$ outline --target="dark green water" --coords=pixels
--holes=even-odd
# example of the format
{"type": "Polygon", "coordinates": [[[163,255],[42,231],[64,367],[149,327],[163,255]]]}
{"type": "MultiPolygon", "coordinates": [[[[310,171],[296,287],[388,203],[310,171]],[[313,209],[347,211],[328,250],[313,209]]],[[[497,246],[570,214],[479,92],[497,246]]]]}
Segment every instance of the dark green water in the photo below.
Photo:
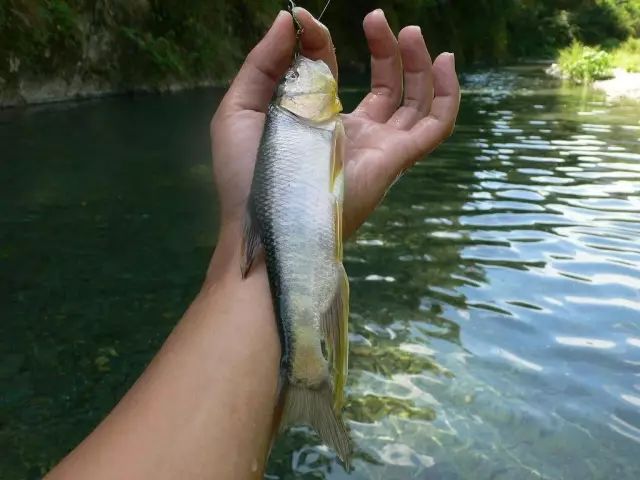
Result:
{"type": "MultiPolygon", "coordinates": [[[[346,266],[352,282],[351,357],[347,412],[357,449],[352,479],[640,479],[640,104],[607,102],[601,94],[562,87],[532,70],[506,70],[466,76],[463,106],[455,137],[398,183],[346,251],[346,266]]],[[[37,478],[88,433],[134,381],[196,293],[214,243],[216,211],[212,201],[206,124],[220,94],[204,91],[167,97],[123,98],[37,109],[0,117],[0,479],[37,478]]],[[[347,478],[332,454],[302,428],[279,440],[267,478],[347,478]]],[[[353,104],[360,92],[345,92],[345,104],[353,104]]]]}

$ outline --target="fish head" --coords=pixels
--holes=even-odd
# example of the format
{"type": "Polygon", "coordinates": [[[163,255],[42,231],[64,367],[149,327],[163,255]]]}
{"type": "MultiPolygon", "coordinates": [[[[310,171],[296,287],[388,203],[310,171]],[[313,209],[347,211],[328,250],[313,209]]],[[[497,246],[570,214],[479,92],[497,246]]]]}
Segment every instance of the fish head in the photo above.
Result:
{"type": "Polygon", "coordinates": [[[326,63],[321,60],[312,60],[303,56],[299,55],[287,72],[279,86],[276,102],[277,104],[298,116],[314,122],[324,122],[335,116],[342,111],[342,106],[338,96],[337,83],[326,63]]]}

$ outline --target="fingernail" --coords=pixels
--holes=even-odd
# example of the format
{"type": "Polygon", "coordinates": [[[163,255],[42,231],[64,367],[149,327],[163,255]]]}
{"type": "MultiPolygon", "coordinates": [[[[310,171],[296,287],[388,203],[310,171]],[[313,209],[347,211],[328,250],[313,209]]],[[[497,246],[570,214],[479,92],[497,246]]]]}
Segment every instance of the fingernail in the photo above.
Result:
{"type": "Polygon", "coordinates": [[[267,31],[267,33],[271,31],[275,26],[278,22],[283,16],[288,14],[289,13],[283,10],[280,10],[274,19],[272,23],[268,28],[267,31]]]}
{"type": "Polygon", "coordinates": [[[447,56],[449,57],[449,61],[453,69],[455,70],[456,67],[455,62],[455,54],[451,52],[447,52],[447,56]]]}
{"type": "Polygon", "coordinates": [[[288,12],[284,10],[280,10],[274,20],[270,27],[268,28],[268,32],[270,32],[281,19],[285,16],[286,16],[290,14],[288,12]]]}
{"type": "Polygon", "coordinates": [[[416,31],[420,34],[422,34],[421,27],[417,25],[413,25],[409,27],[409,28],[416,31]]]}
{"type": "Polygon", "coordinates": [[[374,10],[374,13],[380,14],[384,17],[386,18],[384,11],[382,9],[378,8],[379,9],[374,10]]]}

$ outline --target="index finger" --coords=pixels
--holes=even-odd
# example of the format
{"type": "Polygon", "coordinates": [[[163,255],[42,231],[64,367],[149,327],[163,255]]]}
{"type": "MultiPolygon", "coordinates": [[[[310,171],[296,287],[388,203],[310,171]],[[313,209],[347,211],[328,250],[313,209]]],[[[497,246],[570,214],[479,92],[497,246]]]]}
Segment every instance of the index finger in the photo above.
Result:
{"type": "Polygon", "coordinates": [[[233,113],[244,110],[250,110],[265,113],[270,100],[278,83],[290,65],[295,45],[295,37],[292,18],[288,12],[281,11],[265,36],[251,51],[240,69],[218,109],[223,114],[233,113]]]}
{"type": "Polygon", "coordinates": [[[335,78],[338,79],[338,68],[334,45],[333,45],[330,33],[327,27],[314,18],[312,14],[302,7],[294,7],[293,14],[300,23],[303,29],[303,31],[300,39],[302,54],[307,57],[313,60],[323,60],[329,67],[335,78]]]}

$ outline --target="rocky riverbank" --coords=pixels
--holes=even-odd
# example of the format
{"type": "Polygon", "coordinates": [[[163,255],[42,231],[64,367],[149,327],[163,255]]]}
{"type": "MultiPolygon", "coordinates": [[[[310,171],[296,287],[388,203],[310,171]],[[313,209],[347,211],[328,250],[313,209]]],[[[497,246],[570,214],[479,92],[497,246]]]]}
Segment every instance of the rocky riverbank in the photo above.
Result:
{"type": "Polygon", "coordinates": [[[146,93],[169,93],[193,88],[217,86],[224,83],[211,80],[166,82],[152,85],[124,86],[113,84],[99,78],[84,80],[79,77],[75,77],[68,81],[61,78],[44,80],[34,79],[23,79],[16,85],[10,88],[4,88],[0,77],[0,109],[47,103],[93,98],[137,92],[146,93]]]}
{"type": "Polygon", "coordinates": [[[0,108],[135,92],[165,92],[223,83],[232,76],[246,52],[269,24],[273,13],[277,10],[275,0],[256,2],[250,18],[239,14],[237,3],[219,0],[190,2],[151,2],[147,0],[101,0],[94,2],[52,0],[44,2],[18,1],[0,2],[0,108]]]}

